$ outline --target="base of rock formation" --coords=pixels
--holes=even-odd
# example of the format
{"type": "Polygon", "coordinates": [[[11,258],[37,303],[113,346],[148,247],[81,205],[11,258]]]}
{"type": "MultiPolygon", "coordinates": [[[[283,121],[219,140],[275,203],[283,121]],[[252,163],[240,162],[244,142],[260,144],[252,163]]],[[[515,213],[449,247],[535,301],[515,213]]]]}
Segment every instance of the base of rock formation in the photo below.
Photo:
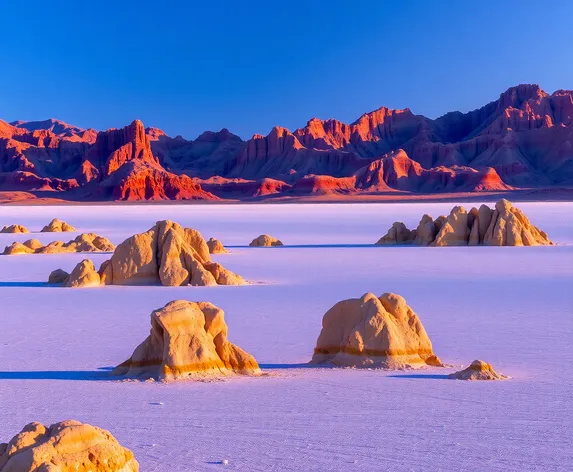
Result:
{"type": "Polygon", "coordinates": [[[342,301],[333,306],[324,316],[322,322],[322,330],[318,338],[311,364],[327,364],[346,367],[369,367],[393,369],[398,368],[429,366],[442,366],[440,359],[434,354],[431,342],[418,316],[406,303],[403,297],[388,292],[377,298],[373,293],[367,293],[359,299],[350,299],[342,301]]]}
{"type": "Polygon", "coordinates": [[[467,368],[449,375],[448,377],[452,379],[465,380],[504,380],[509,378],[509,377],[496,372],[490,364],[480,360],[474,360],[467,368]]]}
{"type": "Polygon", "coordinates": [[[223,254],[228,252],[224,246],[220,241],[216,239],[211,237],[207,242],[207,245],[209,249],[209,253],[212,254],[223,254]]]}
{"type": "Polygon", "coordinates": [[[206,377],[220,377],[234,374],[257,375],[261,373],[256,360],[249,354],[227,340],[227,327],[222,310],[208,302],[191,302],[183,300],[176,300],[151,313],[151,331],[149,337],[137,347],[131,357],[113,370],[111,375],[142,379],[152,378],[158,380],[168,381],[186,379],[200,379],[206,377]]]}
{"type": "Polygon", "coordinates": [[[56,218],[54,218],[51,222],[42,229],[41,232],[75,232],[76,230],[74,227],[63,221],[56,218]]]}
{"type": "Polygon", "coordinates": [[[93,233],[83,233],[67,243],[60,241],[54,241],[45,246],[37,239],[28,240],[22,243],[15,242],[5,248],[3,255],[30,254],[47,254],[66,253],[89,252],[113,252],[116,246],[106,238],[97,235],[93,233]]]}
{"type": "Polygon", "coordinates": [[[252,241],[249,245],[251,247],[264,247],[279,246],[283,246],[283,243],[278,239],[266,234],[259,236],[252,241]]]}
{"type": "Polygon", "coordinates": [[[0,444],[0,472],[24,472],[28,471],[61,472],[95,471],[108,472],[139,472],[139,464],[130,450],[121,446],[111,433],[103,429],[76,421],[66,420],[52,425],[48,427],[36,422],[27,425],[7,443],[0,444]]]}
{"type": "Polygon", "coordinates": [[[422,246],[474,246],[478,245],[497,246],[524,246],[553,245],[546,233],[531,224],[527,217],[507,200],[503,199],[496,203],[494,210],[485,205],[481,205],[479,209],[473,207],[469,213],[461,206],[455,206],[447,217],[441,216],[434,221],[430,215],[424,214],[416,230],[410,230],[401,222],[395,222],[385,235],[375,244],[380,245],[387,245],[410,244],[422,246]]]}

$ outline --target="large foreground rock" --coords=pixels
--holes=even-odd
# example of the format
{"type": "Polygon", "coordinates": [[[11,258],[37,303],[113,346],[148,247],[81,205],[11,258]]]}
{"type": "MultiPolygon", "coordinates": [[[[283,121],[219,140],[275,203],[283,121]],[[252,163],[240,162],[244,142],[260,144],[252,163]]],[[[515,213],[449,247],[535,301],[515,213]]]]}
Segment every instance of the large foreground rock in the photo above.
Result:
{"type": "Polygon", "coordinates": [[[449,375],[449,378],[461,380],[504,380],[510,377],[497,373],[490,364],[480,360],[474,360],[467,368],[449,375]]]}
{"type": "Polygon", "coordinates": [[[58,241],[54,241],[45,246],[38,239],[31,239],[22,243],[15,242],[5,248],[3,255],[28,254],[49,254],[62,253],[85,252],[111,252],[115,250],[115,245],[105,238],[93,233],[84,233],[79,235],[73,240],[66,242],[58,241]]]}
{"type": "Polygon", "coordinates": [[[199,232],[189,228],[183,228],[176,223],[166,220],[157,223],[147,231],[130,237],[117,246],[110,260],[104,261],[97,272],[101,284],[110,285],[155,285],[174,286],[195,285],[199,286],[218,285],[242,285],[247,283],[243,278],[211,260],[208,246],[199,232]]]}
{"type": "Polygon", "coordinates": [[[172,380],[218,376],[226,376],[234,373],[248,375],[259,375],[260,371],[258,364],[252,356],[227,340],[227,326],[225,322],[223,310],[207,302],[191,302],[183,300],[177,300],[169,303],[163,308],[153,311],[151,315],[151,329],[149,337],[137,347],[129,359],[114,369],[111,375],[138,378],[153,378],[159,380],[172,380]]]}
{"type": "Polygon", "coordinates": [[[12,438],[9,443],[0,444],[0,472],[138,472],[139,464],[130,450],[121,446],[111,433],[103,429],[76,421],[66,420],[52,425],[48,427],[36,422],[26,425],[21,432],[12,438]]]}
{"type": "Polygon", "coordinates": [[[406,303],[403,297],[392,293],[385,293],[379,299],[373,293],[367,293],[360,298],[341,301],[332,307],[323,317],[322,330],[318,338],[311,364],[332,364],[337,366],[394,368],[417,367],[426,365],[441,366],[441,362],[432,349],[432,344],[418,316],[406,303]]]}
{"type": "Polygon", "coordinates": [[[546,233],[533,225],[523,213],[508,201],[503,199],[496,203],[495,208],[491,209],[486,205],[481,205],[479,209],[473,207],[468,213],[463,206],[455,206],[447,217],[441,216],[434,221],[430,215],[424,214],[416,230],[410,230],[401,222],[395,222],[386,235],[375,244],[411,244],[423,246],[474,246],[478,245],[501,246],[522,246],[553,245],[546,233]]]}
{"type": "Polygon", "coordinates": [[[51,222],[42,229],[41,232],[75,232],[76,230],[74,227],[63,221],[55,217],[51,222]]]}
{"type": "Polygon", "coordinates": [[[263,234],[254,239],[248,246],[255,247],[264,247],[279,246],[283,246],[283,243],[278,239],[266,234],[263,234]]]}
{"type": "Polygon", "coordinates": [[[8,225],[3,227],[0,231],[0,233],[29,233],[28,229],[22,225],[16,224],[12,224],[14,225],[8,225]]]}

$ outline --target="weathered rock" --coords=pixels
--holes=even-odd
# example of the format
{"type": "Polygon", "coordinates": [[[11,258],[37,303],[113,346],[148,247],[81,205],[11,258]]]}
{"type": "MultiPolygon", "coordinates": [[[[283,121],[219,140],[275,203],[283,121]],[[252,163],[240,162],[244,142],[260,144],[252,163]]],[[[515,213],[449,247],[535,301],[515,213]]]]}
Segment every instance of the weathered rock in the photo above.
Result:
{"type": "Polygon", "coordinates": [[[318,338],[311,364],[332,364],[338,366],[393,368],[416,367],[427,365],[442,366],[441,361],[433,352],[431,342],[418,316],[406,303],[403,297],[390,293],[385,293],[379,299],[373,293],[367,293],[359,299],[351,299],[342,301],[333,306],[324,316],[322,322],[322,330],[318,338]]]}
{"type": "Polygon", "coordinates": [[[436,228],[436,224],[431,216],[427,214],[424,214],[416,230],[416,235],[413,241],[413,245],[425,246],[429,246],[434,240],[436,235],[439,230],[436,228]]]}
{"type": "Polygon", "coordinates": [[[449,375],[449,378],[461,380],[502,380],[507,379],[510,377],[497,373],[490,364],[480,360],[474,360],[467,368],[449,375]]]}
{"type": "Polygon", "coordinates": [[[52,271],[49,276],[48,281],[49,284],[64,284],[70,275],[65,271],[62,269],[57,269],[53,271],[52,271]]]}
{"type": "Polygon", "coordinates": [[[416,236],[415,232],[408,229],[403,222],[394,222],[391,227],[388,231],[386,235],[379,239],[376,243],[376,245],[409,244],[413,242],[416,236]]]}
{"type": "Polygon", "coordinates": [[[255,247],[264,247],[279,246],[283,246],[283,243],[278,239],[266,234],[263,234],[254,239],[248,246],[255,247]]]}
{"type": "Polygon", "coordinates": [[[502,199],[496,203],[489,226],[483,238],[483,244],[494,246],[522,246],[553,245],[546,233],[531,224],[527,217],[518,209],[514,207],[509,201],[502,199]]]}
{"type": "Polygon", "coordinates": [[[133,454],[129,449],[122,447],[109,431],[73,420],[66,420],[47,427],[35,422],[27,425],[6,444],[0,444],[0,472],[135,472],[139,471],[139,465],[133,454]]]}
{"type": "Polygon", "coordinates": [[[94,266],[93,262],[89,259],[85,259],[76,265],[66,280],[64,285],[67,287],[91,287],[100,285],[100,277],[94,266]]]}
{"type": "Polygon", "coordinates": [[[447,217],[441,216],[434,221],[428,214],[423,216],[416,230],[411,231],[401,222],[394,223],[386,235],[375,244],[411,244],[425,246],[475,246],[479,245],[512,246],[553,245],[545,232],[531,224],[525,215],[508,201],[503,199],[496,203],[495,211],[482,204],[479,209],[472,208],[469,213],[461,206],[455,206],[447,217]]]}
{"type": "Polygon", "coordinates": [[[0,233],[29,233],[28,229],[22,225],[16,224],[12,224],[14,225],[4,226],[0,231],[0,233]]]}
{"type": "Polygon", "coordinates": [[[469,236],[468,223],[468,215],[464,207],[460,206],[456,206],[451,211],[445,222],[441,228],[432,244],[434,246],[458,246],[467,245],[469,236]]]}
{"type": "Polygon", "coordinates": [[[134,235],[117,246],[110,260],[103,263],[98,272],[101,284],[112,285],[150,285],[159,284],[169,286],[196,285],[246,285],[246,280],[217,264],[212,263],[207,244],[199,232],[189,228],[184,229],[176,223],[167,220],[159,222],[146,232],[134,235]]]}
{"type": "Polygon", "coordinates": [[[234,373],[248,375],[260,375],[259,365],[252,356],[227,340],[227,327],[222,310],[208,302],[191,302],[183,300],[176,300],[151,313],[151,329],[149,337],[137,347],[130,358],[112,371],[112,375],[143,379],[150,378],[167,381],[194,378],[226,376],[234,373]]]}
{"type": "Polygon", "coordinates": [[[58,219],[59,218],[54,218],[51,222],[42,229],[41,232],[75,232],[76,230],[74,227],[63,221],[58,219]]]}
{"type": "Polygon", "coordinates": [[[228,252],[220,241],[212,237],[207,241],[207,245],[209,249],[210,254],[215,254],[226,253],[228,252]]]}
{"type": "Polygon", "coordinates": [[[27,254],[48,254],[78,252],[112,252],[116,247],[108,239],[97,235],[93,233],[84,233],[77,236],[75,239],[65,243],[61,241],[54,241],[45,246],[41,242],[36,239],[29,240],[22,243],[16,242],[11,245],[6,247],[3,253],[4,255],[27,254]]]}

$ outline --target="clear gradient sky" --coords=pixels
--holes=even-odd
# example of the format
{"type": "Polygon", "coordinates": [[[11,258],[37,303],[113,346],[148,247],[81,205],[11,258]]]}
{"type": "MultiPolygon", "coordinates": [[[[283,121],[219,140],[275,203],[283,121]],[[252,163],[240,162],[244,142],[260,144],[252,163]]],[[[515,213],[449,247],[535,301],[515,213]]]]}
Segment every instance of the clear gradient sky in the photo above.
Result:
{"type": "Polygon", "coordinates": [[[147,125],[161,128],[169,134],[193,138],[205,130],[226,127],[246,139],[256,132],[265,134],[276,124],[292,129],[303,126],[310,117],[335,118],[348,122],[377,107],[408,108],[432,118],[454,109],[468,111],[497,98],[500,92],[517,83],[539,83],[544,90],[573,89],[573,1],[492,0],[300,1],[193,1],[99,0],[91,3],[78,0],[0,0],[0,118],[7,121],[57,118],[77,126],[101,129],[124,126],[137,117],[147,125]]]}

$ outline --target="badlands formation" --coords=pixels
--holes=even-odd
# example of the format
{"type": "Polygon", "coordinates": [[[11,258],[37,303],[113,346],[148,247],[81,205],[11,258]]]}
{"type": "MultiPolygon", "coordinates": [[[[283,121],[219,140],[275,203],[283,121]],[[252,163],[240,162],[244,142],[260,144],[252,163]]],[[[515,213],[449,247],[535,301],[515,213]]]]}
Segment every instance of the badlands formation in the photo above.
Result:
{"type": "Polygon", "coordinates": [[[411,244],[421,246],[474,246],[478,245],[497,246],[524,246],[553,245],[546,233],[534,226],[524,214],[507,200],[503,199],[496,203],[493,210],[486,205],[481,205],[479,209],[472,208],[469,213],[461,206],[454,207],[448,216],[440,216],[434,221],[430,215],[424,214],[416,230],[410,230],[401,222],[395,222],[385,235],[375,244],[380,245],[411,244]]]}
{"type": "Polygon", "coordinates": [[[317,341],[311,364],[330,364],[343,367],[371,367],[391,369],[410,367],[433,366],[442,366],[440,359],[434,354],[431,342],[418,316],[407,304],[404,298],[392,293],[386,293],[378,298],[373,293],[367,293],[358,299],[349,299],[337,303],[323,316],[322,329],[317,341]]]}
{"type": "Polygon", "coordinates": [[[54,218],[51,222],[42,229],[41,232],[75,232],[76,230],[74,227],[65,222],[58,219],[59,218],[54,218]]]}
{"type": "Polygon", "coordinates": [[[22,243],[15,242],[5,248],[3,255],[28,254],[46,254],[84,252],[111,252],[115,250],[115,245],[106,238],[97,235],[93,233],[84,233],[79,235],[73,240],[66,242],[58,241],[54,241],[44,246],[38,239],[31,239],[22,243]]]}
{"type": "Polygon", "coordinates": [[[222,243],[218,240],[212,237],[207,241],[207,245],[209,249],[209,253],[212,254],[221,254],[226,253],[228,252],[222,243]]]}
{"type": "Polygon", "coordinates": [[[12,224],[14,225],[7,225],[3,227],[0,231],[0,233],[28,233],[30,232],[27,228],[22,225],[16,224],[12,224]]]}
{"type": "Polygon", "coordinates": [[[152,378],[164,381],[210,377],[219,377],[233,374],[260,375],[260,370],[255,358],[227,340],[228,329],[224,319],[224,311],[208,302],[191,302],[183,300],[176,300],[151,313],[151,328],[150,335],[135,350],[130,358],[115,368],[111,375],[142,379],[152,378]]]}
{"type": "Polygon", "coordinates": [[[123,128],[100,131],[79,128],[56,120],[0,122],[0,191],[26,193],[28,198],[61,196],[68,200],[253,200],[332,195],[336,196],[379,195],[385,198],[427,194],[461,192],[505,192],[517,190],[559,191],[573,185],[573,168],[570,164],[573,121],[573,91],[560,90],[548,95],[538,85],[524,84],[507,89],[495,100],[469,113],[451,112],[436,119],[414,114],[410,109],[391,109],[384,107],[364,114],[351,123],[313,118],[300,128],[292,130],[276,126],[266,135],[256,134],[246,141],[224,128],[217,132],[206,131],[194,140],[168,136],[158,128],[146,128],[138,119],[123,128]]]}
{"type": "Polygon", "coordinates": [[[465,380],[504,380],[510,377],[497,373],[490,364],[480,360],[474,360],[467,368],[449,375],[448,377],[452,379],[465,380]]]}
{"type": "Polygon", "coordinates": [[[132,452],[120,445],[110,432],[100,428],[72,420],[66,420],[47,427],[35,422],[27,425],[7,443],[0,443],[0,472],[135,472],[139,471],[139,465],[132,452]]]}
{"type": "MultiPolygon", "coordinates": [[[[158,222],[146,232],[134,235],[117,246],[111,258],[103,262],[97,272],[91,260],[83,260],[62,283],[68,287],[76,287],[102,285],[153,285],[176,286],[193,285],[197,286],[218,285],[243,285],[247,283],[242,277],[224,268],[221,264],[211,261],[209,250],[206,242],[198,231],[188,228],[182,228],[179,224],[167,220],[158,222]]],[[[49,280],[61,279],[62,269],[51,273],[49,280]]]]}
{"type": "Polygon", "coordinates": [[[249,245],[251,247],[266,247],[279,246],[283,246],[283,243],[278,239],[266,234],[263,234],[254,239],[249,245]]]}

